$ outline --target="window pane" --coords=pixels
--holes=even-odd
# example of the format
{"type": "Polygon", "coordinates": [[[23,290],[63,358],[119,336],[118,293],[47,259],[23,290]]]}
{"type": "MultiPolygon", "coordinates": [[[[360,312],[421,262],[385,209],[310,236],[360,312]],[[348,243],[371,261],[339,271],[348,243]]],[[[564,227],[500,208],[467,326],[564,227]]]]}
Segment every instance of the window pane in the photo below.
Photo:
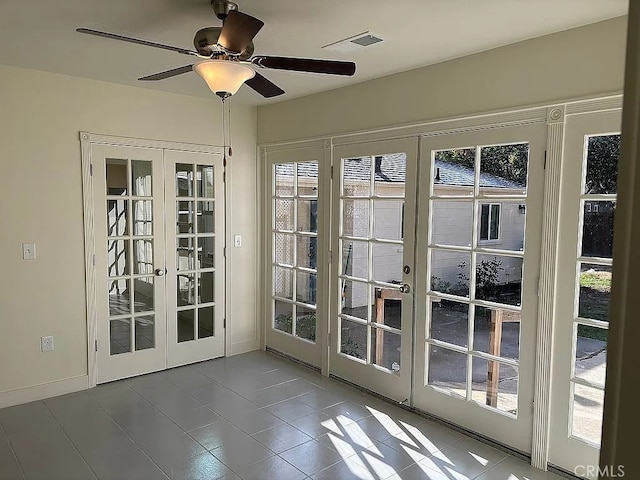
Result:
{"type": "Polygon", "coordinates": [[[131,314],[131,292],[129,283],[130,279],[120,279],[116,280],[111,280],[109,283],[108,299],[109,309],[109,315],[111,316],[127,314],[131,314]]]}
{"type": "Polygon", "coordinates": [[[318,162],[302,162],[297,164],[297,185],[298,189],[297,194],[300,196],[312,196],[317,197],[318,193],[318,162]]]}
{"type": "Polygon", "coordinates": [[[285,164],[278,164],[274,165],[275,187],[275,196],[286,196],[291,197],[294,193],[294,163],[287,163],[285,164]]]}
{"type": "Polygon", "coordinates": [[[472,362],[473,368],[472,399],[479,403],[486,405],[517,416],[518,396],[518,371],[515,367],[498,362],[474,356],[472,362]]]}
{"type": "Polygon", "coordinates": [[[212,337],[214,334],[214,308],[213,306],[198,308],[198,338],[203,338],[212,337]]]}
{"type": "Polygon", "coordinates": [[[340,352],[346,355],[366,361],[367,337],[367,326],[348,320],[340,318],[341,329],[340,332],[341,337],[340,352]]]}
{"type": "Polygon", "coordinates": [[[300,271],[296,271],[296,297],[297,301],[308,304],[315,305],[316,299],[317,277],[315,273],[309,273],[300,271]]]}
{"type": "Polygon", "coordinates": [[[177,270],[180,271],[189,270],[193,270],[194,268],[195,257],[194,253],[194,239],[190,238],[177,238],[177,270]]]}
{"type": "Polygon", "coordinates": [[[177,274],[177,306],[185,306],[194,304],[194,274],[177,274]]]}
{"type": "Polygon", "coordinates": [[[473,212],[473,203],[469,201],[457,201],[434,200],[432,203],[431,243],[441,245],[470,247],[472,240],[473,212]]]}
{"type": "Polygon", "coordinates": [[[124,196],[128,195],[127,182],[127,159],[116,159],[106,158],[106,195],[113,195],[124,196]]]}
{"type": "Polygon", "coordinates": [[[178,234],[185,234],[194,233],[194,202],[190,201],[178,201],[177,204],[177,230],[176,228],[178,234]]]}
{"type": "Polygon", "coordinates": [[[489,219],[490,209],[488,204],[482,204],[481,207],[480,230],[480,235],[479,240],[489,240],[489,219]]]}
{"type": "Polygon", "coordinates": [[[481,148],[480,161],[480,192],[487,194],[497,194],[501,195],[508,194],[526,194],[529,147],[527,143],[519,144],[487,146],[481,148]]]}
{"type": "Polygon", "coordinates": [[[522,277],[523,259],[514,257],[487,255],[478,255],[476,258],[476,281],[475,298],[477,299],[516,306],[520,306],[522,301],[521,291],[522,277]]]}
{"type": "Polygon", "coordinates": [[[134,289],[134,312],[145,312],[154,310],[154,277],[144,277],[140,278],[133,279],[134,289]]]}
{"type": "Polygon", "coordinates": [[[373,243],[371,246],[373,250],[373,279],[381,282],[401,284],[403,275],[402,271],[403,263],[403,250],[402,245],[394,244],[373,243]]]}
{"type": "Polygon", "coordinates": [[[519,360],[519,349],[521,313],[513,311],[497,309],[493,309],[476,306],[474,318],[473,345],[474,350],[509,359],[519,360]]]}
{"type": "Polygon", "coordinates": [[[431,249],[431,290],[433,291],[466,297],[469,297],[469,289],[471,257],[471,253],[454,252],[436,249],[431,249]]]}
{"type": "Polygon", "coordinates": [[[372,321],[378,323],[383,324],[396,329],[401,329],[402,311],[402,293],[396,288],[388,288],[371,286],[372,298],[372,321]]]}
{"type": "Polygon", "coordinates": [[[453,149],[434,152],[434,163],[432,191],[433,195],[472,195],[475,183],[475,162],[476,148],[469,148],[453,149]]]}
{"type": "Polygon", "coordinates": [[[431,317],[429,338],[439,340],[451,344],[464,347],[468,347],[468,319],[469,305],[464,303],[443,300],[431,298],[431,317]]]}
{"type": "Polygon", "coordinates": [[[129,202],[126,200],[107,200],[107,234],[109,237],[116,236],[123,236],[128,235],[128,206],[129,202]]]}
{"type": "Polygon", "coordinates": [[[190,310],[177,311],[177,321],[178,343],[194,340],[195,338],[195,320],[194,309],[188,309],[190,310]]]}
{"type": "Polygon", "coordinates": [[[274,329],[282,331],[287,333],[292,334],[293,330],[293,306],[292,304],[276,300],[275,299],[274,306],[274,329]]]}
{"type": "Polygon", "coordinates": [[[129,258],[129,240],[109,240],[107,243],[107,255],[108,275],[111,277],[127,275],[130,273],[129,258]]]}
{"type": "Polygon", "coordinates": [[[294,199],[275,199],[275,216],[274,225],[276,230],[294,231],[294,199]]]}
{"type": "Polygon", "coordinates": [[[368,321],[368,299],[369,285],[363,282],[359,282],[347,280],[342,280],[342,289],[341,296],[342,300],[341,305],[341,313],[347,315],[368,321]]]}
{"type": "Polygon", "coordinates": [[[278,267],[274,267],[274,295],[279,297],[288,299],[293,300],[293,270],[288,268],[278,267]]]}
{"type": "Polygon", "coordinates": [[[214,278],[215,272],[204,272],[198,274],[198,303],[200,304],[213,302],[215,298],[214,291],[214,278]]]}
{"type": "Polygon", "coordinates": [[[582,247],[582,255],[585,256],[607,258],[612,258],[614,219],[615,214],[616,202],[612,201],[584,201],[584,217],[582,247]]]}
{"type": "Polygon", "coordinates": [[[316,338],[316,311],[312,309],[298,305],[296,308],[296,336],[314,342],[316,338]]]}
{"type": "Polygon", "coordinates": [[[214,212],[214,201],[205,201],[203,202],[197,202],[197,217],[198,221],[197,223],[198,233],[215,233],[214,212]]]}
{"type": "Polygon", "coordinates": [[[294,265],[293,252],[293,247],[295,239],[294,235],[276,233],[274,236],[274,259],[275,263],[290,265],[294,265]]]}
{"type": "Polygon", "coordinates": [[[318,227],[318,223],[317,200],[301,200],[297,199],[297,231],[302,232],[306,232],[317,233],[318,227]]]}
{"type": "Polygon", "coordinates": [[[428,345],[428,372],[427,383],[433,386],[445,389],[459,396],[466,397],[467,373],[467,355],[443,347],[432,345],[428,345]]]}
{"type": "Polygon", "coordinates": [[[112,320],[110,322],[110,355],[114,355],[131,352],[131,318],[124,319],[112,320]]]}
{"type": "Polygon", "coordinates": [[[587,167],[584,193],[589,194],[613,194],[617,193],[617,176],[620,142],[620,135],[606,135],[602,136],[593,136],[588,138],[587,157],[587,167]]]}
{"type": "Polygon", "coordinates": [[[131,164],[132,168],[132,194],[135,196],[152,196],[152,161],[144,161],[132,160],[131,164]]]}
{"type": "Polygon", "coordinates": [[[135,351],[149,349],[155,347],[154,319],[154,315],[148,315],[135,318],[135,351]]]}
{"type": "Polygon", "coordinates": [[[342,174],[343,192],[343,196],[370,196],[371,192],[371,157],[362,157],[364,158],[343,159],[343,170],[342,174]]]}
{"type": "Polygon", "coordinates": [[[492,204],[491,207],[491,219],[489,233],[489,240],[497,240],[499,237],[500,208],[500,205],[492,204]]]}
{"type": "Polygon", "coordinates": [[[197,180],[198,196],[204,198],[215,198],[214,181],[214,166],[209,166],[197,165],[197,180]]]}
{"type": "Polygon", "coordinates": [[[198,269],[212,268],[215,267],[215,237],[202,237],[198,239],[198,244],[197,265],[198,269]]]}
{"type": "Polygon", "coordinates": [[[609,305],[611,289],[612,271],[612,267],[600,265],[581,263],[579,275],[580,277],[580,287],[578,311],[578,316],[597,320],[608,321],[609,317],[609,305]]]}
{"type": "Polygon", "coordinates": [[[189,164],[176,164],[176,196],[181,197],[194,197],[194,189],[193,182],[194,176],[193,169],[193,165],[189,164]]]}
{"type": "Polygon", "coordinates": [[[297,236],[297,253],[296,258],[297,266],[306,268],[315,269],[317,268],[317,237],[306,236],[306,235],[297,236]]]}
{"type": "Polygon", "coordinates": [[[149,274],[154,272],[153,263],[153,241],[149,239],[136,239],[134,242],[134,259],[133,263],[134,269],[134,274],[149,274]]]}
{"type": "Polygon", "coordinates": [[[404,201],[400,200],[374,200],[374,209],[373,207],[374,216],[373,237],[377,239],[394,240],[402,240],[403,228],[403,211],[404,201]]]}
{"type": "Polygon", "coordinates": [[[138,235],[140,236],[153,234],[153,202],[150,200],[135,200],[133,203],[133,225],[134,235],[138,235]]]}
{"type": "Polygon", "coordinates": [[[600,446],[602,425],[604,397],[604,391],[577,384],[573,384],[574,388],[573,403],[572,435],[590,442],[600,446]]]}
{"type": "Polygon", "coordinates": [[[353,241],[350,240],[342,242],[342,274],[349,276],[365,279],[368,279],[369,273],[369,260],[368,256],[369,248],[369,243],[364,241],[353,241]]]}
{"type": "Polygon", "coordinates": [[[401,362],[401,335],[392,333],[379,328],[371,328],[371,363],[375,364],[396,372],[400,372],[401,362]]]}
{"type": "Polygon", "coordinates": [[[342,231],[342,235],[354,237],[369,238],[369,210],[370,204],[369,200],[359,200],[345,199],[343,200],[342,231]]]}
{"type": "Polygon", "coordinates": [[[592,326],[582,324],[578,324],[575,353],[575,376],[601,386],[604,388],[606,372],[607,345],[608,330],[592,326]]]}
{"type": "Polygon", "coordinates": [[[404,196],[405,191],[406,169],[406,153],[398,153],[379,156],[374,156],[374,194],[382,196],[404,196]]]}

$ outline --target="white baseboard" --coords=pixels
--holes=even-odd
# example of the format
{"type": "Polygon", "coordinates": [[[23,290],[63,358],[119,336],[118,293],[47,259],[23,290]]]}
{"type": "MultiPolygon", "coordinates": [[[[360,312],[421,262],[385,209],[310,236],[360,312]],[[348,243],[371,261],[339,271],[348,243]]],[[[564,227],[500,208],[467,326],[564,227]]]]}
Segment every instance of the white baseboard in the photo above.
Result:
{"type": "Polygon", "coordinates": [[[56,396],[88,389],[89,385],[88,375],[37,385],[4,392],[0,392],[0,408],[3,408],[44,399],[56,396]]]}
{"type": "Polygon", "coordinates": [[[260,343],[259,339],[253,339],[231,344],[231,351],[229,356],[241,354],[260,349],[260,343]]]}

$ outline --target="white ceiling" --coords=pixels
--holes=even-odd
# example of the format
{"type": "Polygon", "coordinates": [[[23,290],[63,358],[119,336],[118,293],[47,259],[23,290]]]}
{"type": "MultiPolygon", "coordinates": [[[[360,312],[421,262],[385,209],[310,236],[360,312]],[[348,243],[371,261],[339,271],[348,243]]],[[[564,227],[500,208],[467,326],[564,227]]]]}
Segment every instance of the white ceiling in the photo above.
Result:
{"type": "MultiPolygon", "coordinates": [[[[240,0],[240,10],[264,21],[265,25],[254,40],[256,54],[351,60],[357,63],[357,74],[350,78],[268,70],[261,70],[262,74],[283,88],[287,94],[267,102],[246,86],[237,94],[237,102],[257,105],[297,97],[431,64],[542,35],[626,14],[629,0],[399,0],[392,2],[380,0],[268,0],[240,0]],[[347,55],[328,52],[322,46],[365,31],[370,31],[384,38],[385,42],[347,55]]],[[[137,82],[138,77],[191,63],[192,58],[175,53],[76,33],[74,28],[87,27],[191,49],[194,33],[202,27],[220,25],[207,0],[0,0],[0,63],[106,81],[210,98],[212,94],[201,79],[192,73],[158,82],[137,82]]]]}

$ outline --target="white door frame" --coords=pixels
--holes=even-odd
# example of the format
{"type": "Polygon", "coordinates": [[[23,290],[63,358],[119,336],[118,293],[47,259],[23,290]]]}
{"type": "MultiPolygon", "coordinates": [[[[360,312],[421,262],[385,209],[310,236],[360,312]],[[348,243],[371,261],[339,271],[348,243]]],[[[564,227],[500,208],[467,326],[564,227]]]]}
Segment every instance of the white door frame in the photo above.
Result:
{"type": "MultiPolygon", "coordinates": [[[[158,140],[142,139],[97,134],[86,132],[80,132],[83,194],[85,269],[85,283],[87,326],[87,344],[88,384],[89,388],[97,386],[97,354],[96,350],[97,334],[97,301],[95,255],[95,231],[93,169],[91,151],[91,146],[95,144],[101,144],[113,146],[138,147],[176,150],[201,153],[224,154],[224,148],[217,146],[158,140]]],[[[225,333],[226,337],[226,353],[230,351],[230,332],[228,328],[225,333]]],[[[225,285],[228,280],[229,265],[227,256],[225,262],[225,285]]],[[[228,312],[228,303],[225,297],[225,317],[228,312]]],[[[227,206],[225,200],[225,216],[227,206]]],[[[225,233],[225,245],[227,237],[225,233]]]]}

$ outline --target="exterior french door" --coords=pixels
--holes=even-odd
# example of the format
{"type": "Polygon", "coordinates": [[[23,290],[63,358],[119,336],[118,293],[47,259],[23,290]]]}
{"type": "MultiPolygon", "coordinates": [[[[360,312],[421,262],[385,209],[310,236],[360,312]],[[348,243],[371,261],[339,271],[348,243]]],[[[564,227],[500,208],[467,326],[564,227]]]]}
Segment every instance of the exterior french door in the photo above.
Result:
{"type": "Polygon", "coordinates": [[[527,453],[531,452],[538,281],[540,253],[546,125],[501,128],[477,132],[424,137],[421,146],[420,181],[415,300],[416,304],[416,340],[413,405],[417,408],[527,453]]]}
{"type": "Polygon", "coordinates": [[[608,317],[612,264],[613,224],[617,198],[616,193],[617,168],[619,153],[621,116],[619,111],[569,116],[566,123],[561,197],[556,306],[551,407],[549,462],[582,477],[597,478],[602,424],[607,347],[608,317]]]}
{"type": "Polygon", "coordinates": [[[336,147],[333,156],[333,200],[331,302],[330,373],[400,402],[409,401],[411,385],[412,324],[413,300],[411,289],[414,263],[416,175],[418,140],[396,140],[336,147]]]}
{"type": "Polygon", "coordinates": [[[97,379],[98,383],[160,370],[168,367],[224,355],[224,262],[222,252],[224,241],[224,214],[221,158],[217,155],[177,152],[160,149],[92,144],[91,149],[93,180],[97,330],[97,379]]]}
{"type": "Polygon", "coordinates": [[[270,152],[267,159],[267,176],[269,180],[265,200],[270,209],[265,251],[268,259],[267,299],[268,323],[266,327],[266,345],[317,367],[322,365],[322,344],[321,333],[327,329],[321,329],[326,313],[326,289],[320,286],[326,284],[328,266],[324,244],[326,240],[326,224],[328,217],[328,199],[327,190],[330,169],[326,151],[322,146],[270,152]]]}

